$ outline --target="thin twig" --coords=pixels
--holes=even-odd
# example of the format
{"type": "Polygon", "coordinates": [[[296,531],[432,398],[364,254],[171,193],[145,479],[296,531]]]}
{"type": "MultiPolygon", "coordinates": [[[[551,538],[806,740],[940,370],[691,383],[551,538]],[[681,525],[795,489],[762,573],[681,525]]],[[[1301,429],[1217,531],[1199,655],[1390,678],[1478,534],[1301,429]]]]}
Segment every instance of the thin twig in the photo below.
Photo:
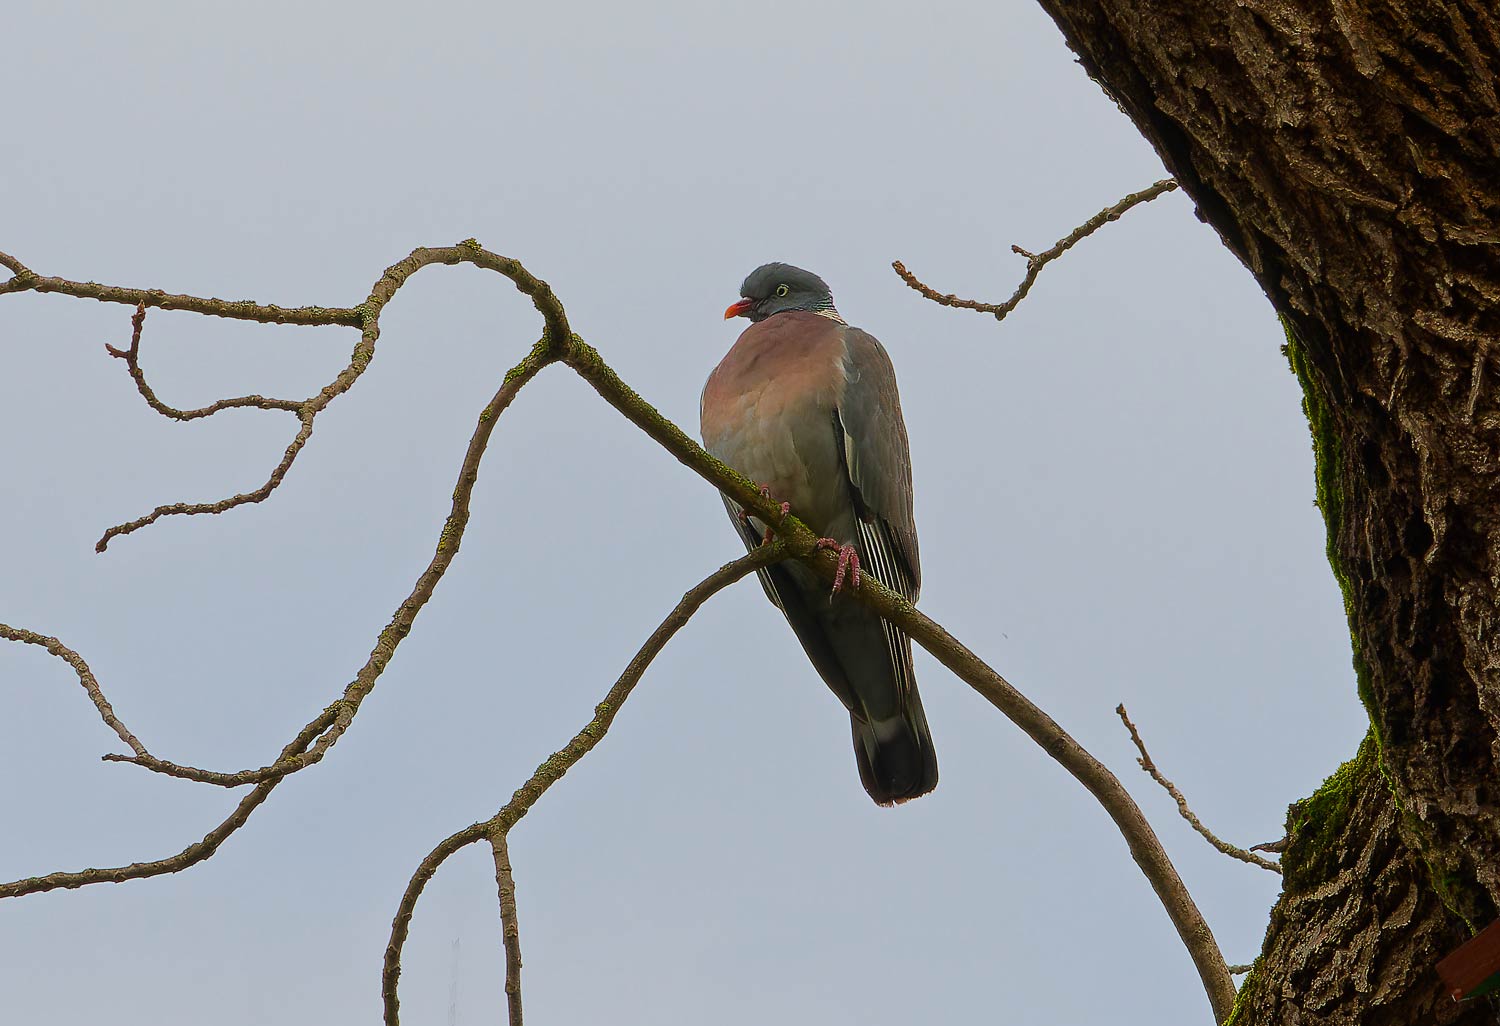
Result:
{"type": "MultiPolygon", "coordinates": [[[[1209,927],[1145,816],[1115,775],[1087,751],[1057,723],[948,632],[875,579],[867,577],[856,597],[902,630],[1016,724],[1089,791],[1109,815],[1124,838],[1135,862],[1149,881],[1196,967],[1217,1023],[1225,1021],[1234,1007],[1235,990],[1220,950],[1209,927]]],[[[830,552],[816,562],[817,573],[831,581],[837,560],[830,552]]]]}
{"type": "Polygon", "coordinates": [[[141,753],[134,756],[117,755],[105,756],[106,761],[131,763],[170,776],[226,787],[236,787],[287,775],[319,762],[348,728],[363,701],[370,692],[456,556],[464,536],[470,516],[469,507],[482,459],[498,420],[524,385],[553,360],[543,343],[538,343],[527,357],[509,371],[499,389],[479,415],[458,474],[449,514],[440,532],[432,559],[380,635],[372,652],[340,698],[331,707],[335,717],[311,748],[262,767],[231,772],[206,770],[178,764],[141,753]]]}
{"type": "MultiPolygon", "coordinates": [[[[469,519],[469,504],[483,454],[499,417],[525,384],[545,366],[559,358],[562,346],[551,339],[571,337],[565,311],[547,284],[529,273],[518,261],[489,252],[470,239],[451,247],[415,249],[406,259],[386,269],[362,307],[363,331],[350,365],[301,410],[303,428],[266,485],[255,492],[210,504],[161,507],[145,518],[112,529],[100,540],[100,549],[112,538],[172,513],[217,512],[248,501],[261,501],[273,491],[311,432],[312,419],[335,396],[348,389],[367,365],[379,332],[379,314],[415,271],[433,264],[470,263],[508,277],[518,290],[529,297],[545,321],[543,337],[526,357],[505,375],[502,385],[480,413],[453,490],[451,511],[440,533],[433,558],[378,639],[368,659],[341,696],[306,725],[316,743],[285,749],[275,761],[262,767],[231,772],[200,769],[155,757],[130,736],[132,755],[110,754],[104,760],[134,764],[167,775],[225,787],[269,783],[320,761],[347,728],[456,555],[469,519]]],[[[102,290],[107,301],[124,302],[114,294],[137,295],[140,290],[119,290],[112,287],[63,283],[87,298],[99,298],[92,293],[102,290]]],[[[144,314],[138,300],[130,350],[110,352],[130,361],[138,354],[144,314]]],[[[217,313],[224,301],[172,296],[198,312],[217,313]]],[[[0,265],[28,272],[12,257],[0,252],[0,265]]]]}
{"type": "Polygon", "coordinates": [[[1132,207],[1151,200],[1178,187],[1176,180],[1166,179],[1157,182],[1147,188],[1129,195],[1090,218],[1048,249],[1040,253],[1032,253],[1015,244],[1011,246],[1013,252],[1027,258],[1027,273],[1010,298],[999,304],[961,298],[953,294],[943,294],[923,283],[898,260],[891,266],[907,285],[931,301],[947,306],[992,314],[997,320],[1003,320],[1028,294],[1044,266],[1057,258],[1077,243],[1104,225],[1119,218],[1132,207]]]}
{"type": "Polygon", "coordinates": [[[77,675],[82,686],[100,714],[103,721],[137,756],[148,757],[148,751],[117,716],[92,671],[83,658],[56,638],[0,623],[0,638],[38,646],[69,664],[77,675]]]}
{"type": "Polygon", "coordinates": [[[103,553],[114,538],[132,533],[155,522],[165,516],[182,515],[219,514],[242,505],[262,502],[279,486],[310,437],[317,411],[304,407],[299,414],[301,426],[266,482],[252,492],[240,493],[212,503],[192,503],[182,502],[160,505],[144,516],[108,528],[96,543],[96,552],[103,553]]]}
{"type": "Polygon", "coordinates": [[[655,657],[711,596],[753,572],[787,557],[788,552],[784,542],[770,542],[714,572],[686,593],[655,631],[649,636],[595,710],[595,715],[565,746],[548,757],[493,817],[458,831],[439,843],[415,870],[398,905],[384,959],[382,990],[386,1026],[399,1026],[398,986],[402,953],[416,904],[428,882],[447,858],[468,845],[501,833],[503,837],[536,803],[543,794],[602,740],[620,709],[655,657]]]}
{"type": "MultiPolygon", "coordinates": [[[[284,776],[318,762],[348,726],[370,691],[458,551],[469,517],[468,508],[480,461],[499,416],[523,386],[553,358],[542,342],[511,372],[480,416],[460,471],[450,514],[440,534],[434,558],[377,642],[374,651],[341,698],[308,723],[270,766],[234,774],[221,774],[181,766],[151,757],[127,730],[122,736],[137,754],[113,757],[113,761],[129,761],[172,775],[230,787],[254,782],[258,786],[241,800],[234,813],[201,841],[170,858],[113,869],[54,873],[0,885],[0,899],[58,888],[74,888],[96,883],[117,882],[176,872],[209,858],[229,835],[238,830],[284,776]]],[[[48,639],[12,628],[17,640],[46,645],[48,639]]],[[[83,660],[66,649],[56,653],[78,668],[83,660]]],[[[104,699],[96,684],[90,695],[98,706],[104,699]]],[[[109,706],[104,701],[101,716],[109,706]]]]}
{"type": "Polygon", "coordinates": [[[359,327],[363,322],[361,308],[285,307],[238,301],[170,294],[162,291],[126,288],[38,275],[9,254],[0,252],[0,264],[12,271],[13,277],[0,284],[0,295],[22,292],[55,293],[104,302],[136,306],[140,304],[165,310],[180,310],[204,315],[278,325],[359,327]]]}
{"type": "MultiPolygon", "coordinates": [[[[0,295],[22,291],[49,292],[135,306],[141,318],[145,307],[183,310],[200,314],[276,324],[333,325],[361,328],[361,336],[347,365],[315,395],[301,402],[252,396],[228,399],[196,411],[177,411],[158,403],[134,368],[132,374],[153,409],[175,419],[194,419],[227,409],[248,407],[295,412],[302,426],[264,485],[250,492],[241,493],[216,502],[163,504],[141,517],[109,528],[96,544],[96,551],[103,552],[113,538],[134,532],[166,516],[214,514],[265,500],[280,484],[309,439],[315,418],[362,375],[373,358],[380,331],[378,319],[386,304],[417,270],[435,264],[470,264],[506,275],[518,290],[530,297],[546,323],[545,338],[559,356],[571,333],[565,312],[546,282],[535,277],[516,260],[487,251],[471,238],[450,247],[421,247],[387,269],[362,305],[349,308],[302,307],[284,308],[245,301],[231,301],[80,282],[37,275],[12,255],[0,252],[0,265],[12,270],[13,276],[0,284],[0,295]]],[[[109,347],[111,355],[129,359],[131,352],[109,347]]],[[[140,323],[136,322],[132,350],[138,350],[140,323]]]]}
{"type": "Polygon", "coordinates": [[[497,829],[491,832],[488,838],[492,847],[501,917],[506,970],[504,987],[508,1008],[509,1026],[523,1026],[523,1017],[520,978],[522,965],[514,881],[508,851],[508,844],[505,831],[497,829]]]}
{"type": "MultiPolygon", "coordinates": [[[[123,882],[179,872],[211,857],[226,840],[246,823],[256,808],[263,803],[282,778],[278,777],[263,782],[242,798],[231,814],[201,840],[188,846],[176,855],[156,861],[104,869],[89,869],[76,872],[62,871],[0,884],[0,899],[59,889],[73,889],[92,884],[123,882]]],[[[327,724],[321,720],[314,720],[283,750],[282,757],[287,758],[305,749],[327,724]]]]}
{"type": "Polygon", "coordinates": [[[105,347],[110,356],[126,361],[128,371],[142,397],[153,410],[170,419],[186,421],[208,417],[227,409],[242,408],[254,408],[298,413],[304,407],[305,401],[270,398],[257,395],[252,395],[220,400],[201,408],[189,410],[181,410],[163,403],[149,385],[139,364],[139,350],[146,313],[146,305],[142,301],[132,317],[132,335],[129,347],[123,350],[106,343],[105,347]]]}
{"type": "Polygon", "coordinates": [[[1116,709],[1117,714],[1125,725],[1139,753],[1138,763],[1174,800],[1182,817],[1215,848],[1225,855],[1275,873],[1280,874],[1282,869],[1278,864],[1223,841],[1207,828],[1192,811],[1180,790],[1160,772],[1149,755],[1136,727],[1130,719],[1123,704],[1119,704],[1116,709]]]}

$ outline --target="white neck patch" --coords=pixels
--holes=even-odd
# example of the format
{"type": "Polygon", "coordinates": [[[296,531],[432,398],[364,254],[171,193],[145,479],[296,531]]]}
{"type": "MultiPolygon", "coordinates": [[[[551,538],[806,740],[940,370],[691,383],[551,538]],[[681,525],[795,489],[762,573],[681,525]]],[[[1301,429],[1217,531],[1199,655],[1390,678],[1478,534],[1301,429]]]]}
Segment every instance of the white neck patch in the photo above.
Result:
{"type": "Polygon", "coordinates": [[[828,318],[842,325],[847,325],[836,309],[830,309],[814,311],[817,315],[828,318]]]}

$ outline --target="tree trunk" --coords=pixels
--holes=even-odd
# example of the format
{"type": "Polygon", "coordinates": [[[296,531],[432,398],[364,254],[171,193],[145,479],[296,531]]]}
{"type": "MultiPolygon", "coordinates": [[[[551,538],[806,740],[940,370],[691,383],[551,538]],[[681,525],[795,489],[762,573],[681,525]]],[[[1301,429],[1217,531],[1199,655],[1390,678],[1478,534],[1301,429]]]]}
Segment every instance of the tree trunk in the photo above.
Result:
{"type": "Polygon", "coordinates": [[[1316,795],[1291,807],[1284,893],[1274,910],[1262,957],[1242,989],[1235,1024],[1495,1022],[1488,999],[1455,1005],[1441,989],[1433,964],[1495,916],[1500,897],[1500,491],[1500,372],[1490,354],[1500,337],[1500,16],[1493,0],[1040,0],[1088,70],[1143,132],[1209,223],[1256,278],[1288,326],[1288,355],[1302,383],[1317,456],[1319,502],[1328,524],[1330,561],[1345,595],[1360,694],[1372,722],[1364,747],[1316,795]]]}

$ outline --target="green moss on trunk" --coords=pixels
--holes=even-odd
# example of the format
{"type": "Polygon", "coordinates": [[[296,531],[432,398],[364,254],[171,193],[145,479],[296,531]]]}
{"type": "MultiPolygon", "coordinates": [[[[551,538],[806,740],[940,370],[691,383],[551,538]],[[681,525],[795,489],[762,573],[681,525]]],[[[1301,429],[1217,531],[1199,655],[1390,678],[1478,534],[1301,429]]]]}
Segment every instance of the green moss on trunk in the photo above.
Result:
{"type": "Polygon", "coordinates": [[[1344,462],[1343,446],[1334,419],[1331,407],[1313,373],[1306,350],[1298,340],[1289,322],[1281,318],[1286,340],[1282,350],[1303,390],[1302,409],[1308,420],[1314,450],[1316,503],[1324,518],[1326,529],[1326,556],[1341,592],[1350,629],[1352,663],[1356,676],[1357,692],[1368,713],[1378,755],[1381,743],[1378,713],[1366,663],[1362,657],[1360,640],[1354,627],[1352,582],[1339,557],[1337,539],[1344,512],[1344,496],[1340,480],[1340,472],[1344,462]]]}
{"type": "Polygon", "coordinates": [[[1339,864],[1338,846],[1346,827],[1354,799],[1365,785],[1367,776],[1379,772],[1377,749],[1372,730],[1364,739],[1355,757],[1345,762],[1311,796],[1289,806],[1287,825],[1289,842],[1281,861],[1285,889],[1290,892],[1303,892],[1321,884],[1335,872],[1339,864]]]}

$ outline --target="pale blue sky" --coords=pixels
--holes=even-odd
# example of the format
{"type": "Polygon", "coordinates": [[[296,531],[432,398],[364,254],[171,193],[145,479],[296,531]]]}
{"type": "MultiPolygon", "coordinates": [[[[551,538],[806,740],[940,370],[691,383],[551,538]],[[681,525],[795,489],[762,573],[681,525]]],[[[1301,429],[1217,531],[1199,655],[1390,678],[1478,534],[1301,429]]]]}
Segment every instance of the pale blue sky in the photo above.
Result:
{"type": "MultiPolygon", "coordinates": [[[[1152,818],[1232,963],[1255,957],[1279,881],[1210,851],[1140,772],[1112,709],[1125,701],[1160,763],[1219,834],[1245,844],[1279,837],[1285,809],[1352,753],[1362,732],[1339,597],[1324,558],[1307,434],[1270,305],[1179,193],[1132,212],[1052,267],[1006,323],[921,301],[888,268],[897,257],[941,290],[1003,299],[1024,271],[1010,244],[1041,249],[1107,203],[1164,175],[1159,162],[1031,3],[985,4],[635,4],[19,4],[0,39],[0,81],[8,98],[0,176],[0,246],[42,273],[270,302],[352,304],[411,247],[476,237],[550,281],[580,332],[646,397],[691,431],[702,381],[742,327],[719,319],[746,272],[771,258],[807,266],[829,280],[844,316],[883,339],[897,366],[912,443],[927,611],[968,643],[1118,772],[1152,818]]],[[[844,714],[753,581],[716,598],[659,659],[605,741],[512,832],[529,1016],[534,1023],[1155,1023],[1207,1021],[1207,1001],[1165,915],[1103,812],[1034,745],[923,653],[916,665],[943,772],[936,794],[893,811],[874,808],[858,785],[844,714]]],[[[462,554],[354,725],[324,764],[286,783],[212,861],[177,876],[0,902],[0,1018],[19,1024],[375,1023],[380,959],[404,881],[437,839],[496,810],[539,761],[579,728],[638,644],[685,589],[739,550],[714,494],[560,368],[532,383],[503,421],[484,465],[462,554]]],[[[94,555],[98,533],[163,501],[209,499],[260,484],[292,434],[291,417],[242,411],[183,426],[151,414],[101,343],[128,340],[129,309],[33,294],[0,297],[0,426],[7,465],[0,514],[0,620],[58,635],[89,658],[121,715],[160,756],[227,769],[263,764],[348,681],[431,553],[475,414],[539,331],[531,306],[493,275],[440,267],[423,272],[391,305],[371,371],[322,417],[305,455],[271,501],[214,518],[168,520],[94,555]]],[[[0,647],[1,877],[159,858],[220,821],[236,796],[97,760],[118,747],[64,665],[33,649],[0,647]]],[[[152,313],[141,359],[163,399],[184,406],[244,392],[307,395],[348,360],[352,331],[257,327],[152,313]]],[[[456,973],[458,1024],[494,1022],[503,1002],[497,907],[487,851],[477,847],[449,862],[418,907],[401,988],[406,1023],[447,1023],[456,973]]]]}

